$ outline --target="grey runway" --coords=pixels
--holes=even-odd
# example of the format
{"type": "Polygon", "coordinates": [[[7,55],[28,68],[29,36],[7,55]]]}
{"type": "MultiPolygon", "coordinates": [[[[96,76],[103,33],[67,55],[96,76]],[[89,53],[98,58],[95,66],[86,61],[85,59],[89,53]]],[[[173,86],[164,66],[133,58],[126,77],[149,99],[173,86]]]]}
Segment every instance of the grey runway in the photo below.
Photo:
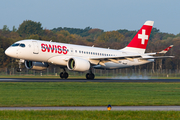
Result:
{"type": "Polygon", "coordinates": [[[53,79],[49,78],[45,79],[46,78],[0,78],[0,82],[180,82],[180,79],[96,79],[92,80],[82,79],[57,79],[51,78],[53,79]]]}
{"type": "MultiPolygon", "coordinates": [[[[89,110],[93,111],[94,110],[103,111],[107,111],[107,107],[105,106],[85,106],[81,107],[80,106],[76,107],[0,107],[0,110],[89,110]]],[[[180,111],[180,106],[112,106],[112,111],[128,111],[126,110],[135,111],[180,111]]]]}

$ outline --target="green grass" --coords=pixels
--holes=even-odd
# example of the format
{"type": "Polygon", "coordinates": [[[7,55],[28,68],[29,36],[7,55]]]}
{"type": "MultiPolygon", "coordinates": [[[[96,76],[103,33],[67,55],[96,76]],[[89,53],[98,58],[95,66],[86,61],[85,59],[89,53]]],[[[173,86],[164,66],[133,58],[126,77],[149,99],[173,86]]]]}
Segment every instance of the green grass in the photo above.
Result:
{"type": "Polygon", "coordinates": [[[134,120],[140,120],[138,119],[145,120],[160,120],[169,119],[176,120],[180,118],[180,111],[52,111],[48,110],[44,111],[9,111],[3,110],[5,111],[0,111],[0,119],[3,120],[15,119],[18,120],[46,120],[44,119],[53,120],[61,119],[63,120],[67,120],[71,119],[76,120],[107,120],[105,119],[112,120],[118,120],[122,119],[129,120],[133,119],[134,120]]]}
{"type": "Polygon", "coordinates": [[[149,105],[180,105],[180,83],[117,83],[111,82],[113,83],[83,82],[27,82],[0,82],[0,106],[105,106],[109,104],[113,105],[124,106],[133,106],[142,105],[140,106],[149,105]]]}

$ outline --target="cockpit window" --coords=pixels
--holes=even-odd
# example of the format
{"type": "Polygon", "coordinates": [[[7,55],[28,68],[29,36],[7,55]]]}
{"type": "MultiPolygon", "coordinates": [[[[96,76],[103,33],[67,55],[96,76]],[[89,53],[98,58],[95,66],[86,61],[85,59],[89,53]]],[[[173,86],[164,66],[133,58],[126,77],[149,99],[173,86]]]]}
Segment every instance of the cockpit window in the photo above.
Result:
{"type": "Polygon", "coordinates": [[[25,47],[25,44],[21,43],[14,43],[14,44],[10,46],[14,47],[18,47],[16,46],[25,47]]]}
{"type": "Polygon", "coordinates": [[[25,44],[20,44],[20,47],[25,47],[25,44]]]}
{"type": "Polygon", "coordinates": [[[19,46],[19,43],[15,43],[10,46],[14,47],[19,46]]]}

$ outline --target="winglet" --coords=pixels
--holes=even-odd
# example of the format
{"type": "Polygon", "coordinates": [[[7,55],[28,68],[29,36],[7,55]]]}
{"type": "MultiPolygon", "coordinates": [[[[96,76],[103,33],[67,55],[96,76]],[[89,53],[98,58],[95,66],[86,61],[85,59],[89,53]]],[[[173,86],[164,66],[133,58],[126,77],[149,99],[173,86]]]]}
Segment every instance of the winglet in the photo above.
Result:
{"type": "Polygon", "coordinates": [[[170,46],[163,50],[159,52],[156,53],[163,54],[164,54],[168,52],[173,46],[174,45],[170,45],[170,46]]]}

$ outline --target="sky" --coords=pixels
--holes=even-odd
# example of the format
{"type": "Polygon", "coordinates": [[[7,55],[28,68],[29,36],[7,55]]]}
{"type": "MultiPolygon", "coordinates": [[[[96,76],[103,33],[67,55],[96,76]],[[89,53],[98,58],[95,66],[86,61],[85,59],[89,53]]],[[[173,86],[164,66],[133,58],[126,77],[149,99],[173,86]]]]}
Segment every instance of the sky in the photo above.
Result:
{"type": "Polygon", "coordinates": [[[122,29],[133,30],[138,30],[147,20],[151,20],[155,21],[154,26],[162,32],[176,34],[180,33],[180,0],[0,0],[0,30],[6,24],[11,31],[14,25],[18,29],[19,25],[25,20],[31,20],[37,22],[41,22],[43,29],[51,29],[61,27],[79,28],[83,29],[89,26],[93,28],[97,28],[101,29],[105,31],[109,31],[122,29]]]}

